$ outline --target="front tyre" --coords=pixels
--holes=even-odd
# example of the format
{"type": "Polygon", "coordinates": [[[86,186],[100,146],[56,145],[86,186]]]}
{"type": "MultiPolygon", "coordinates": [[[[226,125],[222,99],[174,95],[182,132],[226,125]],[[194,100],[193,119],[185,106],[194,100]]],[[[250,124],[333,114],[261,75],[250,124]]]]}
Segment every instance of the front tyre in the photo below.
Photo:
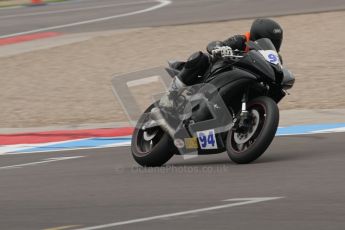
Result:
{"type": "Polygon", "coordinates": [[[154,106],[155,105],[151,105],[142,115],[139,119],[138,123],[133,133],[131,147],[132,155],[135,161],[142,166],[150,167],[154,167],[161,166],[169,160],[174,154],[175,147],[171,139],[167,133],[166,133],[158,126],[147,128],[144,127],[151,121],[149,113],[154,106]]]}
{"type": "Polygon", "coordinates": [[[226,144],[227,152],[231,160],[239,164],[244,164],[249,163],[255,160],[261,156],[265,151],[271,143],[274,137],[278,127],[279,121],[279,110],[275,101],[268,97],[263,96],[254,99],[248,103],[247,108],[250,115],[249,124],[245,129],[241,129],[231,130],[228,132],[226,144]]]}

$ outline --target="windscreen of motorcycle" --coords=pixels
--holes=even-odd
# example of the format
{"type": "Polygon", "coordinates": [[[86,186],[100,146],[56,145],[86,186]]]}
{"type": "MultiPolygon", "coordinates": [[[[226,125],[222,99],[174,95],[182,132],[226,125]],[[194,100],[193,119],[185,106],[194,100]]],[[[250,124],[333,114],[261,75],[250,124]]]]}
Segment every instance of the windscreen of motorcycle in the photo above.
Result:
{"type": "Polygon", "coordinates": [[[262,38],[250,43],[249,45],[251,48],[252,49],[256,50],[262,54],[262,55],[265,59],[267,61],[270,63],[277,65],[281,65],[280,59],[275,47],[270,39],[266,38],[262,38]]]}
{"type": "Polygon", "coordinates": [[[261,53],[261,54],[265,59],[267,61],[270,63],[277,65],[281,65],[280,59],[278,53],[274,50],[260,50],[257,52],[261,53]]]}

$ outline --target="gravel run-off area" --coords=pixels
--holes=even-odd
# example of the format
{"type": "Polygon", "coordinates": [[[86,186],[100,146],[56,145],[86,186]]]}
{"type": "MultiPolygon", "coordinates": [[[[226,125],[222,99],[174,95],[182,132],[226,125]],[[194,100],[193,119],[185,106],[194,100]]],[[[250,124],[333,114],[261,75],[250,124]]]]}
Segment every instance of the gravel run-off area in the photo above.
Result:
{"type": "MultiPolygon", "coordinates": [[[[0,128],[40,127],[38,126],[90,123],[117,122],[127,120],[121,108],[113,95],[111,87],[111,78],[116,74],[122,74],[157,66],[164,66],[167,60],[174,59],[179,59],[183,60],[196,50],[204,50],[208,42],[212,40],[222,40],[234,34],[242,34],[248,30],[252,20],[240,20],[224,22],[136,29],[132,30],[108,32],[84,41],[41,50],[37,50],[0,58],[1,67],[0,82],[0,128]]],[[[281,52],[285,64],[296,76],[296,85],[280,105],[280,109],[312,109],[345,108],[345,29],[345,11],[278,17],[274,18],[284,27],[284,39],[281,52]]]]}

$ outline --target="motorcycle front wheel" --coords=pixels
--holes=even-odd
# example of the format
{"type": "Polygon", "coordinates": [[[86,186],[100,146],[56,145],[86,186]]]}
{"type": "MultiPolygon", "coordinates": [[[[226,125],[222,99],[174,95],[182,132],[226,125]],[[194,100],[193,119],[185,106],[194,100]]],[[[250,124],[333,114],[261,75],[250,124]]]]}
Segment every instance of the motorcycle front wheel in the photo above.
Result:
{"type": "Polygon", "coordinates": [[[154,167],[161,166],[169,160],[174,154],[175,147],[170,136],[166,133],[158,126],[151,127],[146,124],[149,124],[151,120],[149,113],[154,106],[155,105],[151,105],[141,116],[138,121],[137,125],[132,135],[132,140],[131,147],[132,155],[135,161],[140,165],[146,167],[154,167]]]}
{"type": "Polygon", "coordinates": [[[227,152],[231,160],[239,164],[244,164],[249,163],[257,159],[264,153],[271,143],[277,130],[279,122],[279,110],[275,101],[268,97],[263,96],[254,99],[248,103],[247,108],[250,115],[248,127],[242,129],[230,130],[228,133],[226,143],[227,152]]]}

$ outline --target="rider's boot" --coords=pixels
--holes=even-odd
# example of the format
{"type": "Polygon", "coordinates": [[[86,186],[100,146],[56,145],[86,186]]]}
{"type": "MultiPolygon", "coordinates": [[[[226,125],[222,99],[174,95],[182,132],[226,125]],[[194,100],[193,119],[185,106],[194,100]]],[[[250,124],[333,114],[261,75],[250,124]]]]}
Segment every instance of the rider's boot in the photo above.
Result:
{"type": "Polygon", "coordinates": [[[168,110],[177,107],[182,103],[183,105],[183,101],[178,101],[184,97],[179,97],[180,93],[180,89],[185,87],[194,85],[202,79],[201,77],[204,75],[210,64],[210,60],[209,56],[200,51],[194,53],[189,57],[180,73],[174,78],[170,86],[168,94],[163,96],[159,103],[160,108],[168,110]]]}

